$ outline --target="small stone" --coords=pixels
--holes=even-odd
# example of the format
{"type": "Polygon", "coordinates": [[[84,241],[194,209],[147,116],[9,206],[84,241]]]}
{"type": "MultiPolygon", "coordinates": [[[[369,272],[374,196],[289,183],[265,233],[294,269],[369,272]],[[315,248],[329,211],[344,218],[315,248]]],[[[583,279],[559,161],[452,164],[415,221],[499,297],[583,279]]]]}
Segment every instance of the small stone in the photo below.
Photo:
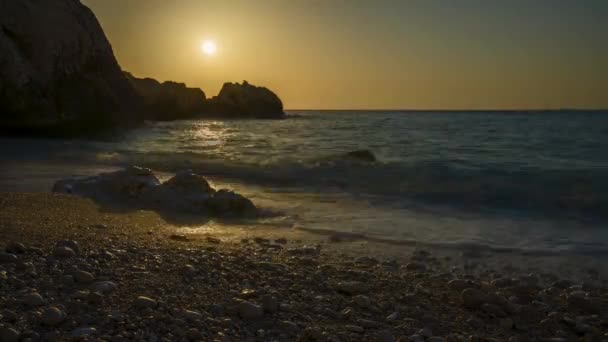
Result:
{"type": "Polygon", "coordinates": [[[400,313],[396,311],[394,312],[388,316],[387,316],[386,320],[389,321],[394,321],[398,319],[399,319],[400,315],[398,314],[400,313]]]}
{"type": "Polygon", "coordinates": [[[473,288],[469,288],[462,291],[461,296],[465,306],[474,309],[479,307],[486,302],[487,298],[486,294],[479,290],[473,288]]]}
{"type": "Polygon", "coordinates": [[[352,325],[345,325],[344,328],[348,331],[358,333],[362,333],[364,332],[364,328],[360,326],[352,325]]]}
{"type": "Polygon", "coordinates": [[[78,283],[87,284],[91,283],[94,279],[94,275],[88,272],[79,270],[73,273],[74,280],[78,283]]]}
{"type": "Polygon", "coordinates": [[[102,302],[103,300],[103,296],[101,293],[95,292],[90,292],[87,298],[88,302],[92,304],[98,304],[102,302]]]}
{"type": "Polygon", "coordinates": [[[196,275],[197,271],[195,267],[189,264],[188,264],[184,266],[182,270],[182,274],[186,277],[193,277],[196,275]]]}
{"type": "Polygon", "coordinates": [[[366,293],[369,289],[365,283],[358,281],[344,281],[336,283],[332,286],[335,291],[340,292],[351,295],[355,295],[359,294],[366,293]]]}
{"type": "Polygon", "coordinates": [[[454,280],[450,280],[447,284],[453,289],[461,291],[469,287],[470,287],[470,285],[469,281],[462,279],[452,279],[454,280]]]}
{"type": "Polygon", "coordinates": [[[42,313],[40,317],[42,324],[49,326],[55,326],[61,323],[65,318],[65,314],[63,311],[56,307],[50,307],[45,309],[42,313]]]}
{"type": "Polygon", "coordinates": [[[191,321],[195,321],[199,320],[203,318],[203,315],[197,311],[185,310],[182,313],[182,317],[191,321]]]}
{"type": "Polygon", "coordinates": [[[45,304],[45,302],[42,297],[39,293],[34,292],[28,294],[23,297],[23,303],[30,307],[37,307],[41,306],[45,304]]]}
{"type": "Polygon", "coordinates": [[[362,295],[358,295],[354,297],[353,298],[353,299],[358,306],[364,308],[369,308],[371,305],[371,301],[369,297],[362,295]]]}
{"type": "Polygon", "coordinates": [[[184,336],[189,340],[192,341],[200,341],[203,339],[203,335],[196,329],[195,328],[191,328],[186,332],[184,336]]]}
{"type": "Polygon", "coordinates": [[[442,337],[436,336],[432,336],[425,340],[428,342],[443,342],[446,340],[442,337]]]}
{"type": "Polygon", "coordinates": [[[0,252],[0,264],[4,264],[13,263],[17,262],[18,259],[16,255],[10,253],[6,253],[2,252],[1,254],[0,252]]]}
{"type": "Polygon", "coordinates": [[[425,338],[429,338],[433,336],[433,333],[431,329],[427,327],[421,329],[416,333],[419,335],[425,338]]]}
{"type": "Polygon", "coordinates": [[[72,286],[75,282],[74,277],[71,275],[62,275],[60,279],[61,284],[65,286],[72,286]]]}
{"type": "Polygon", "coordinates": [[[55,247],[53,255],[57,258],[70,258],[75,256],[77,254],[71,248],[63,246],[58,246],[56,247],[55,247]]]}
{"type": "Polygon", "coordinates": [[[277,298],[271,295],[265,295],[261,298],[263,310],[266,312],[270,313],[274,313],[278,311],[279,304],[277,298]]]}
{"type": "Polygon", "coordinates": [[[58,247],[66,247],[71,249],[74,253],[79,254],[80,254],[80,249],[79,245],[76,241],[72,240],[60,240],[62,241],[58,241],[55,246],[58,247]]]}
{"type": "Polygon", "coordinates": [[[499,321],[499,323],[500,327],[505,330],[511,330],[513,327],[514,322],[513,321],[511,318],[504,318],[499,321]]]}
{"type": "Polygon", "coordinates": [[[81,327],[83,328],[78,328],[72,331],[71,334],[72,337],[80,337],[89,336],[97,334],[97,332],[96,328],[92,327],[81,327]]]}
{"type": "Polygon", "coordinates": [[[207,242],[214,244],[220,244],[221,242],[221,240],[217,238],[209,236],[207,236],[206,239],[207,242]]]}
{"type": "Polygon", "coordinates": [[[26,248],[22,243],[14,242],[9,242],[6,247],[5,250],[7,253],[16,254],[22,254],[26,252],[26,248]]]}
{"type": "Polygon", "coordinates": [[[379,342],[395,342],[396,340],[394,336],[390,331],[386,330],[380,330],[376,335],[376,340],[379,342]]]}
{"type": "Polygon", "coordinates": [[[99,281],[101,282],[96,282],[89,286],[90,291],[95,292],[102,294],[105,294],[113,292],[117,287],[118,286],[114,283],[110,281],[99,281]]]}
{"type": "Polygon", "coordinates": [[[420,272],[425,271],[427,267],[426,266],[424,263],[418,262],[411,262],[405,265],[405,269],[408,271],[415,271],[420,272]]]}
{"type": "Polygon", "coordinates": [[[18,342],[20,339],[21,334],[16,330],[12,328],[6,327],[0,327],[0,341],[5,342],[18,342]]]}
{"type": "Polygon", "coordinates": [[[157,302],[154,300],[148,297],[143,296],[139,296],[134,302],[134,306],[137,308],[142,309],[153,309],[157,307],[157,302]]]}
{"type": "Polygon", "coordinates": [[[238,312],[241,317],[247,320],[254,320],[263,317],[264,309],[260,306],[247,301],[244,301],[238,304],[238,312]]]}
{"type": "Polygon", "coordinates": [[[408,339],[409,342],[424,342],[424,337],[421,336],[417,334],[416,334],[409,336],[408,339]]]}

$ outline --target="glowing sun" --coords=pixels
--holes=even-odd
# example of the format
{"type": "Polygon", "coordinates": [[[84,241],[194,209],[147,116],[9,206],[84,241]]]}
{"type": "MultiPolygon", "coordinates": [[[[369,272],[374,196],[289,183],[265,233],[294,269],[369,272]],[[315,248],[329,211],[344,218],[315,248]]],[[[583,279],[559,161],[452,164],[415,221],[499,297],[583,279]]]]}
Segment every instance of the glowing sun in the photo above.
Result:
{"type": "Polygon", "coordinates": [[[205,40],[201,45],[201,50],[204,54],[209,55],[213,55],[215,54],[217,50],[217,46],[214,41],[210,40],[205,40]]]}

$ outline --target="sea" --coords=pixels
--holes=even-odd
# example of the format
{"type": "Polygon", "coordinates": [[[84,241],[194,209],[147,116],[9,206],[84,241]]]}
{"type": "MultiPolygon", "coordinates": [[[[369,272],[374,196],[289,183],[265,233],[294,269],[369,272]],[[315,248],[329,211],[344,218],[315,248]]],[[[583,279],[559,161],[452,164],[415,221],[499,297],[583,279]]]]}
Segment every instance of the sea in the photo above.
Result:
{"type": "Polygon", "coordinates": [[[283,120],[193,120],[166,122],[149,122],[135,130],[101,138],[63,140],[0,138],[0,191],[50,192],[55,180],[72,177],[84,177],[130,165],[149,167],[167,177],[180,170],[189,169],[206,176],[219,186],[231,188],[248,196],[259,206],[275,214],[262,224],[291,229],[356,233],[366,237],[406,243],[451,247],[470,246],[544,254],[608,255],[608,111],[582,111],[334,111],[294,110],[283,120]],[[367,150],[377,159],[349,157],[348,152],[367,150]]]}

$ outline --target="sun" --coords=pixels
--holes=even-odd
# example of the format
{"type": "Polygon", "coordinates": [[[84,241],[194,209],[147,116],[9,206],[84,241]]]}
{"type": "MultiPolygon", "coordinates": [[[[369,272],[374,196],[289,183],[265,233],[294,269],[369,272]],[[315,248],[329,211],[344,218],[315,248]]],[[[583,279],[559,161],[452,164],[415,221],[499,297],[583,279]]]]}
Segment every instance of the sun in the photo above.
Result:
{"type": "Polygon", "coordinates": [[[213,55],[215,54],[217,50],[217,46],[214,41],[210,40],[205,40],[201,45],[201,50],[204,54],[209,55],[213,55]]]}

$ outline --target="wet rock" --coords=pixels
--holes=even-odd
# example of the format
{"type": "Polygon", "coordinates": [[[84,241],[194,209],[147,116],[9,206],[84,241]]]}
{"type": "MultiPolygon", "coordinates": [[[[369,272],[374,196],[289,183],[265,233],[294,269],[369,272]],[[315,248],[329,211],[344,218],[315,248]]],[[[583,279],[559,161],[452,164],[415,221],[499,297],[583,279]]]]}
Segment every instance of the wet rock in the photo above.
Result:
{"type": "Polygon", "coordinates": [[[37,307],[41,306],[45,304],[44,300],[40,294],[36,292],[34,292],[25,295],[22,300],[22,302],[26,305],[30,307],[37,307]]]}
{"type": "Polygon", "coordinates": [[[247,301],[244,301],[238,304],[238,312],[241,317],[247,320],[255,320],[263,317],[264,309],[260,306],[247,301]]]}
{"type": "Polygon", "coordinates": [[[81,254],[79,253],[81,252],[79,244],[75,241],[66,239],[67,240],[61,240],[56,243],[55,247],[65,247],[69,248],[77,254],[81,254]]]}
{"type": "Polygon", "coordinates": [[[200,341],[203,339],[203,335],[196,329],[194,328],[190,328],[192,329],[188,329],[184,335],[185,338],[190,341],[200,341]]]}
{"type": "Polygon", "coordinates": [[[437,336],[433,336],[428,338],[425,340],[428,342],[445,342],[445,339],[442,337],[437,336]]]}
{"type": "Polygon", "coordinates": [[[433,333],[431,329],[427,327],[421,329],[416,333],[419,335],[425,338],[429,338],[433,336],[433,333]]]}
{"type": "Polygon", "coordinates": [[[95,277],[91,273],[84,271],[79,270],[73,273],[74,280],[78,283],[87,284],[93,282],[94,278],[95,277]]]}
{"type": "Polygon", "coordinates": [[[182,274],[186,277],[193,277],[196,275],[197,271],[195,267],[189,264],[186,264],[182,269],[182,274]]]}
{"type": "Polygon", "coordinates": [[[585,295],[581,295],[577,292],[573,292],[567,297],[568,305],[569,309],[575,311],[581,311],[593,314],[598,314],[602,313],[603,309],[605,308],[604,304],[600,298],[585,297],[585,295]]]}
{"type": "Polygon", "coordinates": [[[46,308],[42,313],[40,317],[41,323],[47,326],[55,326],[59,324],[64,321],[66,315],[63,311],[56,307],[52,306],[53,307],[46,308]]]}
{"type": "Polygon", "coordinates": [[[143,296],[139,296],[133,303],[136,308],[143,309],[153,309],[157,307],[157,302],[154,300],[148,297],[143,296]]]}
{"type": "Polygon", "coordinates": [[[207,242],[214,244],[220,244],[221,242],[221,240],[217,238],[209,236],[207,236],[206,239],[207,242]]]}
{"type": "Polygon", "coordinates": [[[252,201],[241,195],[225,189],[221,189],[214,194],[206,203],[206,205],[210,212],[214,215],[222,217],[245,216],[253,216],[257,215],[257,209],[252,201]]]}
{"type": "Polygon", "coordinates": [[[417,334],[416,334],[409,336],[408,339],[409,342],[424,342],[424,337],[421,336],[417,334]]]}

